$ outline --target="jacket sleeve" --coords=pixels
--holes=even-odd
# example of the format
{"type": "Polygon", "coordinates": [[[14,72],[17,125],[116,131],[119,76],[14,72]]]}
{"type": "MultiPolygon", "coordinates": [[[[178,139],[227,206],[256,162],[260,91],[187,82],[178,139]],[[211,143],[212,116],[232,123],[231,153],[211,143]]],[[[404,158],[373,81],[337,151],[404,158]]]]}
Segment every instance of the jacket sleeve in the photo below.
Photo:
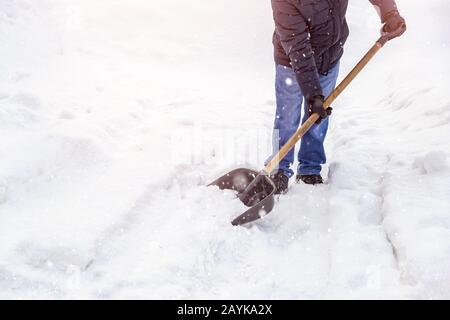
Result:
{"type": "Polygon", "coordinates": [[[393,11],[397,10],[397,6],[395,0],[369,0],[376,8],[379,14],[382,21],[383,22],[385,22],[385,18],[387,14],[393,11]]]}
{"type": "Polygon", "coordinates": [[[323,95],[322,89],[319,80],[319,76],[312,48],[310,42],[310,36],[306,19],[302,16],[297,8],[292,4],[287,1],[272,0],[272,5],[276,30],[276,34],[279,38],[282,46],[284,50],[289,57],[299,85],[304,96],[308,99],[317,95],[323,95]]]}

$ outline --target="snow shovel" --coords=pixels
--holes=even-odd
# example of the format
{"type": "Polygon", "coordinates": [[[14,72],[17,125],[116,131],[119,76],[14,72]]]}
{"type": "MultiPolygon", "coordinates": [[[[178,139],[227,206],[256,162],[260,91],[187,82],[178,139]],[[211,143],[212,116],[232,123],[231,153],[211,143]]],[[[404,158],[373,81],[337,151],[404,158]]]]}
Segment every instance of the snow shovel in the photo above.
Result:
{"type": "MultiPolygon", "coordinates": [[[[259,219],[270,213],[273,209],[275,200],[274,197],[276,191],[276,187],[269,175],[276,170],[280,162],[317,121],[319,118],[319,114],[313,114],[297,131],[291,138],[279,151],[260,173],[250,169],[242,168],[229,172],[207,186],[216,186],[223,190],[227,189],[237,191],[237,197],[247,206],[251,208],[232,221],[232,225],[237,226],[246,224],[259,219]]],[[[324,103],[324,108],[327,109],[346,88],[362,70],[382,47],[390,40],[404,32],[405,26],[403,26],[393,33],[384,34],[373,46],[327,99],[324,103]]]]}

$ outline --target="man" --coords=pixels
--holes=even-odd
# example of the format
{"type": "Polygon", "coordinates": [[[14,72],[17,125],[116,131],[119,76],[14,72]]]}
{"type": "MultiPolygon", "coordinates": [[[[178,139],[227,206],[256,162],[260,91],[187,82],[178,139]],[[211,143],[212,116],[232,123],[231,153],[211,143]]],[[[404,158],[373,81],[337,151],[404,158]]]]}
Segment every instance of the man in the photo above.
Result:
{"type": "MultiPolygon", "coordinates": [[[[323,106],[325,98],[334,90],[339,72],[339,61],[343,54],[343,47],[349,33],[345,16],[349,0],[272,0],[273,14],[276,28],[273,39],[275,51],[276,73],[276,116],[274,128],[274,155],[278,152],[280,147],[284,145],[297,130],[300,123],[301,108],[304,103],[305,109],[303,122],[307,120],[312,113],[319,113],[320,119],[302,139],[298,156],[299,164],[297,172],[297,183],[304,183],[314,185],[324,183],[320,173],[323,165],[326,161],[324,142],[328,127],[328,118],[332,109],[325,110],[323,106]]],[[[383,32],[393,32],[405,27],[405,21],[398,12],[395,0],[369,0],[376,8],[383,24],[383,32]]],[[[271,176],[277,187],[278,194],[287,192],[289,179],[295,174],[291,167],[294,161],[294,149],[280,163],[279,170],[271,176]]]]}

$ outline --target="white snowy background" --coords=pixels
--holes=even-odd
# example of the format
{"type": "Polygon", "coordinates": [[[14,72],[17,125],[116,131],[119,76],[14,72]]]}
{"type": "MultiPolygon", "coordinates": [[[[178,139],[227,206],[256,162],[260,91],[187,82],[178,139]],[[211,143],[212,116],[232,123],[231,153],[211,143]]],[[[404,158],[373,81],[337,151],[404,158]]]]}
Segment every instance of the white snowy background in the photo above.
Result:
{"type": "MultiPolygon", "coordinates": [[[[329,163],[323,171],[328,184],[317,187],[292,184],[290,193],[280,198],[274,212],[261,221],[245,228],[233,228],[229,222],[245,208],[231,193],[205,187],[207,183],[238,165],[260,169],[267,152],[274,115],[274,69],[271,40],[273,29],[270,1],[254,0],[237,1],[217,0],[0,0],[0,298],[13,299],[133,299],[218,298],[255,299],[341,298],[352,299],[429,299],[450,298],[450,40],[448,20],[449,0],[397,0],[410,28],[405,36],[388,44],[336,103],[327,145],[329,163]]],[[[379,20],[369,1],[351,0],[348,16],[351,32],[342,63],[343,77],[378,38],[379,20]]]]}

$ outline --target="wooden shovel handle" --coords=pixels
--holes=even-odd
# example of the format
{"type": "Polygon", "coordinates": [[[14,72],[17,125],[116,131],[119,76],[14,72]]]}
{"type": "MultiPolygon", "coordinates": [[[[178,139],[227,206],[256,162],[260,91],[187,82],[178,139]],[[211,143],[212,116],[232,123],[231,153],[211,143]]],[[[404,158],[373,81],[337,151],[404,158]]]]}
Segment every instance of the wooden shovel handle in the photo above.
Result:
{"type": "MultiPolygon", "coordinates": [[[[330,96],[326,100],[323,107],[327,110],[336,99],[347,87],[376,54],[384,45],[387,41],[385,37],[381,37],[372,47],[361,60],[340,84],[336,88],[330,96]]],[[[319,114],[313,114],[297,131],[266,166],[263,170],[265,173],[270,174],[275,170],[276,170],[281,160],[285,158],[286,156],[296,144],[311,128],[315,124],[319,118],[319,114]]]]}

